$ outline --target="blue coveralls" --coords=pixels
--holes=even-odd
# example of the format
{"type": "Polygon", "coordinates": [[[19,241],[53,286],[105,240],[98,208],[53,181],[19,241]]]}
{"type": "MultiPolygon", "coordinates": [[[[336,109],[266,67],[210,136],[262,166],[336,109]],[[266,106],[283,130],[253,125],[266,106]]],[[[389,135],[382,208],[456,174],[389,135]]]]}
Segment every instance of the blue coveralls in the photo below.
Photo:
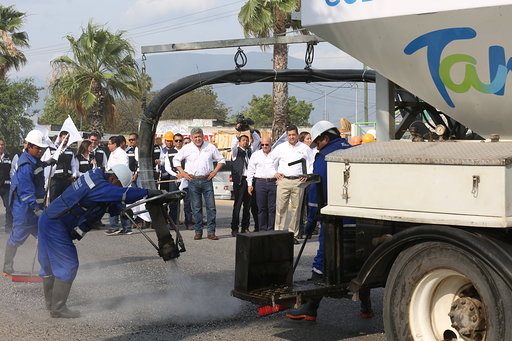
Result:
{"type": "MultiPolygon", "coordinates": [[[[331,141],[315,155],[315,160],[313,166],[313,173],[320,175],[324,199],[323,202],[326,203],[327,195],[327,163],[324,157],[335,151],[352,147],[344,138],[338,138],[331,141]]],[[[312,184],[309,190],[308,205],[310,209],[308,213],[308,224],[310,228],[316,224],[317,210],[318,210],[317,189],[318,184],[312,184]]],[[[323,227],[322,223],[319,236],[319,246],[316,257],[314,259],[313,266],[313,270],[319,274],[324,274],[324,250],[323,227]]],[[[347,219],[343,219],[343,224],[354,223],[354,219],[347,219]]]]}
{"type": "Polygon", "coordinates": [[[42,209],[45,195],[44,182],[45,184],[44,169],[44,164],[39,160],[32,156],[25,150],[21,155],[18,161],[18,168],[11,180],[11,186],[9,195],[13,218],[13,228],[7,243],[13,246],[18,247],[23,244],[30,234],[37,238],[38,232],[38,217],[35,213],[35,211],[42,209]]]}
{"type": "Polygon", "coordinates": [[[107,212],[118,215],[124,203],[129,204],[145,197],[149,192],[145,189],[133,187],[125,188],[116,186],[107,181],[108,176],[99,167],[87,172],[66,189],[62,195],[55,199],[39,218],[39,242],[38,257],[41,267],[40,276],[48,276],[53,275],[62,281],[73,282],[79,266],[77,251],[73,241],[76,237],[73,229],[77,226],[84,232],[88,232],[95,223],[107,212]]]}

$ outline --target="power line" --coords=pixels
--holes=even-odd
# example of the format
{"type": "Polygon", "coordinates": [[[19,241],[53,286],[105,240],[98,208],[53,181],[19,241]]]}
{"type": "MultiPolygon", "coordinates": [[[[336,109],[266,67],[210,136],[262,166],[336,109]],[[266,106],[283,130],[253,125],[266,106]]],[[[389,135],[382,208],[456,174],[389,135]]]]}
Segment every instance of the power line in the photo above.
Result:
{"type": "MultiPolygon", "coordinates": [[[[214,10],[226,7],[243,2],[244,1],[236,1],[228,4],[210,8],[190,14],[172,18],[155,23],[131,28],[126,30],[128,38],[132,38],[141,37],[152,34],[160,33],[172,30],[186,27],[222,19],[237,14],[240,10],[232,11],[226,14],[225,12],[211,15],[204,17],[191,20],[180,23],[176,23],[169,26],[159,27],[150,29],[140,32],[129,32],[131,31],[135,31],[164,23],[168,23],[173,20],[177,20],[188,17],[195,16],[202,13],[210,12],[214,10]]],[[[57,52],[63,52],[69,45],[65,43],[60,44],[55,44],[37,48],[32,48],[25,53],[25,55],[30,56],[49,54],[57,52]]]]}

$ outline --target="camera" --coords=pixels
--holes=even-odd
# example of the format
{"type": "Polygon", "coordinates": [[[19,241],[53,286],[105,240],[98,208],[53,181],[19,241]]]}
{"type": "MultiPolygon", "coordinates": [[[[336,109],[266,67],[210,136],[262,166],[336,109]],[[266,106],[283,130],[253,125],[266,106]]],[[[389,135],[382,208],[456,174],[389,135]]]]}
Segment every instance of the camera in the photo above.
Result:
{"type": "Polygon", "coordinates": [[[244,131],[250,130],[250,125],[253,125],[254,123],[253,119],[247,118],[242,114],[238,114],[236,122],[238,126],[237,126],[236,130],[241,132],[244,131]]]}

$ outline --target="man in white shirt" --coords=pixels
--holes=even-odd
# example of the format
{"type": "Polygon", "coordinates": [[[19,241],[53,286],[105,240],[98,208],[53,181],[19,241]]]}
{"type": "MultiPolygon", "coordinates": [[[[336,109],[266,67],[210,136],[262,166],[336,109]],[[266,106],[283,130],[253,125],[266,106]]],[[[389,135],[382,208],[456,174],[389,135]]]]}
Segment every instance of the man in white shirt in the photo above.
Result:
{"type": "MultiPolygon", "coordinates": [[[[125,150],[121,147],[122,141],[119,136],[112,136],[109,140],[107,146],[110,152],[106,168],[107,171],[111,170],[113,166],[121,164],[129,168],[129,158],[125,150]]],[[[130,221],[122,216],[121,219],[121,227],[119,224],[119,215],[115,216],[110,216],[109,219],[110,223],[110,227],[105,233],[108,235],[126,234],[129,235],[133,233],[131,227],[130,221]]]]}
{"type": "Polygon", "coordinates": [[[111,136],[107,145],[110,152],[111,152],[107,162],[106,171],[111,170],[114,165],[121,164],[129,167],[129,160],[128,156],[125,151],[121,146],[121,141],[119,136],[111,136]]]}
{"type": "Polygon", "coordinates": [[[215,234],[216,224],[216,211],[212,180],[225,163],[225,159],[214,145],[204,141],[204,135],[201,128],[192,128],[190,135],[193,142],[180,149],[173,159],[174,166],[189,183],[188,185],[192,211],[195,223],[194,227],[195,231],[194,240],[202,239],[202,197],[204,198],[207,214],[207,227],[208,239],[213,240],[219,240],[215,234]],[[213,169],[213,160],[217,161],[217,165],[213,169]],[[185,168],[182,167],[182,160],[185,160],[185,168]]]}
{"type": "Polygon", "coordinates": [[[271,159],[277,162],[278,166],[277,173],[274,175],[277,180],[276,210],[275,225],[275,230],[284,230],[289,204],[291,204],[291,219],[288,230],[294,232],[294,243],[299,244],[298,238],[299,234],[299,222],[301,211],[301,205],[304,193],[304,188],[299,187],[300,183],[307,179],[300,176],[303,174],[302,165],[299,163],[291,166],[288,164],[302,159],[306,159],[307,173],[311,173],[314,160],[314,153],[310,147],[298,141],[298,129],[294,125],[287,127],[287,142],[280,143],[270,154],[271,159]]]}
{"type": "Polygon", "coordinates": [[[259,230],[262,231],[274,230],[276,205],[276,180],[275,175],[277,171],[277,163],[269,157],[271,146],[271,141],[270,137],[261,137],[261,150],[254,152],[250,159],[247,171],[248,194],[254,196],[257,202],[258,212],[259,230]]]}

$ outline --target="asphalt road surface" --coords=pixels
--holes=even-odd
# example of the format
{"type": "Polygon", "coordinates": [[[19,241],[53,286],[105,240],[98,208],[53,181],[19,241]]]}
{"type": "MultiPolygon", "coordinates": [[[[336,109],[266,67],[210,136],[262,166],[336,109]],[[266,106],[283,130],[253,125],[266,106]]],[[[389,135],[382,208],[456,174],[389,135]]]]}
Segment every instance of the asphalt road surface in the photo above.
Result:
{"type": "MultiPolygon", "coordinates": [[[[106,236],[102,230],[92,230],[77,245],[80,262],[80,268],[68,301],[68,307],[82,311],[82,317],[77,319],[52,319],[45,309],[41,283],[16,283],[5,277],[0,279],[0,339],[5,340],[242,340],[336,340],[365,341],[384,340],[382,317],[382,290],[372,290],[375,318],[363,320],[359,315],[359,303],[348,300],[324,299],[319,309],[317,322],[291,321],[285,317],[283,312],[263,317],[257,317],[257,306],[229,296],[234,280],[235,238],[231,238],[229,227],[232,201],[217,201],[217,234],[221,240],[193,240],[193,231],[182,231],[187,249],[177,261],[165,263],[157,255],[154,249],[139,232],[126,236],[106,236]]],[[[15,270],[20,271],[31,271],[36,245],[34,238],[30,237],[18,251],[15,261],[15,270]]],[[[305,252],[295,276],[295,280],[308,279],[312,260],[317,247],[317,240],[313,239],[305,248],[305,252]]],[[[3,264],[4,249],[7,236],[3,231],[4,209],[0,207],[0,264],[3,264]]],[[[154,232],[150,230],[149,235],[156,239],[154,232]]]]}

